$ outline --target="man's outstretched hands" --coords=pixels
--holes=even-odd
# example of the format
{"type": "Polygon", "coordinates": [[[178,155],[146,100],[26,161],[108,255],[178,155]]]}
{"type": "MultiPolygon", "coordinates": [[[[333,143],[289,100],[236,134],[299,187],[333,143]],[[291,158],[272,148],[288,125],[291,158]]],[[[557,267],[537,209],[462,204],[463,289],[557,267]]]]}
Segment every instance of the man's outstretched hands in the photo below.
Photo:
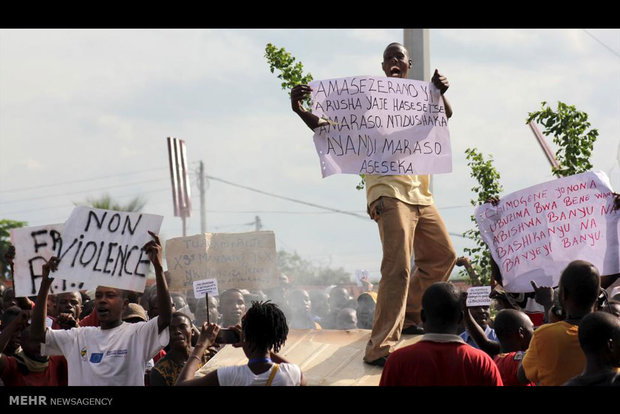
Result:
{"type": "Polygon", "coordinates": [[[162,261],[162,246],[159,237],[154,232],[148,231],[153,239],[145,244],[142,248],[146,253],[156,269],[163,269],[162,261]]]}
{"type": "Polygon", "coordinates": [[[304,107],[303,109],[302,103],[309,95],[312,89],[307,85],[301,84],[293,87],[290,94],[291,100],[291,106],[293,111],[297,113],[300,112],[304,112],[304,107]]]}
{"type": "Polygon", "coordinates": [[[552,287],[542,286],[538,286],[534,280],[530,282],[534,290],[535,295],[534,300],[541,305],[546,309],[552,306],[554,298],[554,291],[552,287]]]}
{"type": "Polygon", "coordinates": [[[220,328],[217,324],[204,322],[202,326],[200,334],[196,344],[196,348],[201,348],[206,349],[211,346],[215,344],[220,328]]]}
{"type": "Polygon", "coordinates": [[[441,94],[443,95],[448,89],[450,85],[447,78],[443,75],[441,75],[438,71],[438,69],[435,69],[435,71],[431,80],[432,83],[439,89],[441,94]]]}
{"type": "Polygon", "coordinates": [[[53,272],[57,271],[59,262],[60,262],[60,259],[54,256],[53,255],[42,267],[42,282],[48,283],[52,282],[54,278],[50,277],[50,273],[53,272]]]}

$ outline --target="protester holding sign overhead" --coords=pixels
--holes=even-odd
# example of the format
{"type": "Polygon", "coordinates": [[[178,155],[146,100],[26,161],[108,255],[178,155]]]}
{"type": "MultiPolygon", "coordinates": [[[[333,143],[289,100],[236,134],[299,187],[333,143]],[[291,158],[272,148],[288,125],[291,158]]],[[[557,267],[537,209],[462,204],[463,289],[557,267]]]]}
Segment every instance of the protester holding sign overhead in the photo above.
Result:
{"type": "MultiPolygon", "coordinates": [[[[383,365],[403,333],[422,334],[423,330],[420,326],[421,299],[425,290],[435,282],[448,279],[456,260],[456,253],[444,223],[435,205],[430,189],[430,175],[366,175],[367,210],[371,218],[377,222],[383,248],[383,256],[374,323],[370,339],[367,345],[364,360],[373,365],[383,365]],[[415,271],[411,272],[412,251],[415,256],[415,271]]],[[[382,70],[387,77],[405,79],[412,64],[407,50],[399,42],[388,45],[383,54],[382,70]]],[[[293,111],[313,130],[319,127],[329,125],[329,122],[304,109],[301,103],[311,92],[309,85],[298,85],[291,90],[291,103],[293,111]]],[[[431,83],[439,89],[445,108],[445,117],[450,118],[453,110],[443,95],[449,87],[448,80],[436,70],[431,83]]]]}
{"type": "Polygon", "coordinates": [[[53,355],[64,355],[68,365],[68,385],[144,386],[144,366],[169,340],[168,328],[171,317],[171,300],[164,274],[162,263],[161,244],[157,235],[150,232],[152,240],[144,245],[142,249],[154,266],[160,311],[158,316],[146,322],[129,324],[122,321],[122,314],[128,303],[126,291],[115,287],[98,286],[95,295],[95,307],[100,323],[100,327],[85,327],[67,330],[53,330],[45,328],[46,307],[41,305],[46,303],[48,292],[53,279],[49,277],[51,271],[56,271],[60,260],[54,256],[44,265],[41,284],[32,318],[32,339],[42,343],[42,354],[53,355]]]}

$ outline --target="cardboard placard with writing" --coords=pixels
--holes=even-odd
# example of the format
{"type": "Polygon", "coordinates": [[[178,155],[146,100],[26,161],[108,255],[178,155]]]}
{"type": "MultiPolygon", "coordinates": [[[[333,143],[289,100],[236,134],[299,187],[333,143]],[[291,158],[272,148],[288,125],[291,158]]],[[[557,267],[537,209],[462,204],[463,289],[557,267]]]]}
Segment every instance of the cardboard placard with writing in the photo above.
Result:
{"type": "Polygon", "coordinates": [[[193,287],[194,297],[197,299],[204,298],[208,293],[212,296],[219,296],[219,292],[217,283],[217,279],[205,279],[203,280],[197,280],[193,281],[193,287]]]}
{"type": "Polygon", "coordinates": [[[217,279],[217,284],[220,291],[224,291],[231,288],[254,289],[262,289],[274,287],[278,284],[277,259],[274,233],[270,231],[261,231],[242,233],[208,233],[185,237],[174,238],[167,240],[165,251],[168,271],[171,277],[170,289],[192,290],[194,280],[217,279]]]}
{"type": "Polygon", "coordinates": [[[490,294],[492,289],[491,286],[477,286],[468,288],[467,293],[466,306],[469,307],[486,306],[490,306],[491,302],[490,294]]]}
{"type": "MultiPolygon", "coordinates": [[[[42,267],[62,246],[62,232],[63,224],[46,225],[26,227],[11,229],[11,243],[15,248],[14,273],[13,285],[16,297],[23,297],[36,296],[39,290],[41,282],[42,267]]],[[[50,294],[56,294],[66,292],[92,289],[90,285],[82,281],[68,281],[62,278],[61,274],[54,273],[50,276],[54,278],[50,288],[50,294]]]]}
{"type": "Polygon", "coordinates": [[[309,84],[311,88],[312,112],[321,118],[329,120],[329,124],[315,129],[314,140],[323,178],[335,174],[405,175],[447,173],[452,171],[452,161],[448,121],[443,100],[439,91],[432,83],[417,80],[371,76],[358,76],[314,81],[309,84]]]}
{"type": "Polygon", "coordinates": [[[535,281],[540,286],[557,286],[562,271],[570,262],[577,259],[589,261],[596,266],[602,276],[620,272],[618,233],[619,213],[613,209],[614,195],[608,178],[602,171],[591,171],[542,183],[501,197],[500,202],[495,206],[488,202],[475,208],[475,215],[482,238],[489,247],[493,258],[498,265],[503,279],[503,287],[510,292],[533,292],[530,281],[535,281]]]}
{"type": "Polygon", "coordinates": [[[63,226],[63,246],[56,254],[60,259],[58,274],[71,281],[84,281],[95,286],[107,286],[139,292],[143,292],[150,267],[150,260],[142,248],[148,242],[152,240],[149,231],[158,234],[163,220],[162,216],[142,213],[107,210],[77,206],[63,226]]]}

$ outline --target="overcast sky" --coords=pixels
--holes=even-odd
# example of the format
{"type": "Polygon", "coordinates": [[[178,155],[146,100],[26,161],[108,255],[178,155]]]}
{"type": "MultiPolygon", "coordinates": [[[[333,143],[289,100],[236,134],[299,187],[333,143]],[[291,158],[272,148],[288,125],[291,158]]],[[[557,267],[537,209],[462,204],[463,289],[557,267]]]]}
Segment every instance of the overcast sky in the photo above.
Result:
{"type": "MultiPolygon", "coordinates": [[[[352,273],[366,268],[375,279],[379,276],[381,249],[377,227],[365,214],[365,192],[354,189],[360,178],[354,174],[322,178],[311,132],[290,109],[288,96],[264,59],[265,44],[271,43],[290,52],[316,80],[361,75],[381,75],[382,50],[392,41],[403,41],[403,29],[306,29],[0,29],[0,218],[25,221],[32,226],[65,222],[75,203],[107,193],[123,203],[138,195],[147,201],[145,212],[164,216],[161,234],[164,239],[182,236],[181,219],[173,216],[166,136],[185,139],[191,169],[193,213],[187,224],[187,235],[200,233],[200,203],[196,170],[203,160],[207,175],[261,192],[250,191],[212,178],[206,185],[207,230],[211,232],[244,232],[254,230],[255,216],[259,216],[264,230],[275,231],[277,248],[296,253],[318,265],[340,267],[352,273]],[[360,216],[332,212],[305,203],[351,212],[360,216]]],[[[487,156],[492,154],[506,194],[552,179],[550,166],[525,121],[546,100],[554,108],[559,100],[589,114],[589,120],[599,133],[592,158],[595,168],[607,172],[616,191],[620,186],[620,29],[430,29],[430,67],[447,75],[451,85],[446,94],[455,110],[449,124],[453,157],[453,173],[432,176],[435,199],[459,254],[471,243],[458,236],[472,227],[471,188],[476,184],[469,174],[464,150],[475,147],[487,156]]]]}

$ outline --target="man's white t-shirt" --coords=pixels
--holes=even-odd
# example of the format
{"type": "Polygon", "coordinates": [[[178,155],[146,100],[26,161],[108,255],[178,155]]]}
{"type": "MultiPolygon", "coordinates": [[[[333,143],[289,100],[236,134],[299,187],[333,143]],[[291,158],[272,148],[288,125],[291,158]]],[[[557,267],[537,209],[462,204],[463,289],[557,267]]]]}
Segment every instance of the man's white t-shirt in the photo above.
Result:
{"type": "MultiPolygon", "coordinates": [[[[242,365],[238,366],[230,366],[217,368],[218,381],[220,386],[265,386],[272,371],[275,365],[265,372],[257,375],[253,373],[247,365],[242,365]]],[[[301,379],[301,370],[296,364],[286,363],[281,363],[271,384],[273,386],[299,386],[301,379]]]]}
{"type": "Polygon", "coordinates": [[[130,323],[124,322],[116,328],[103,330],[99,327],[81,327],[68,330],[57,330],[47,329],[45,343],[41,344],[41,354],[46,355],[64,355],[67,361],[68,369],[68,386],[145,386],[144,377],[146,363],[164,347],[169,343],[169,329],[164,329],[160,335],[158,331],[157,316],[147,322],[130,323]]]}

